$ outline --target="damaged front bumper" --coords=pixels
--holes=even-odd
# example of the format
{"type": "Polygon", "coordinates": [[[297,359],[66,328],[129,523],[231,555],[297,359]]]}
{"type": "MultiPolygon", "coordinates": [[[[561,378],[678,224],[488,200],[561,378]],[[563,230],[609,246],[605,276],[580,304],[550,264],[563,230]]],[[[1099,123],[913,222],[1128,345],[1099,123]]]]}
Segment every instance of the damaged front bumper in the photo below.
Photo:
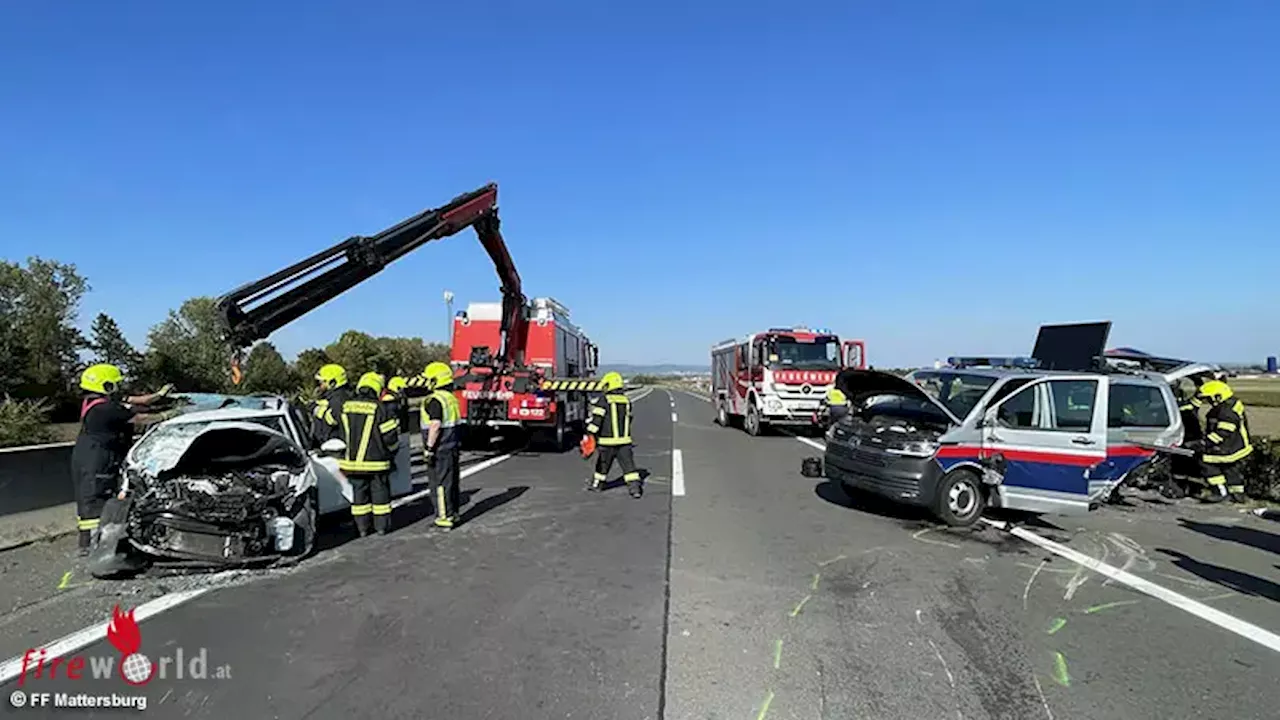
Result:
{"type": "Polygon", "coordinates": [[[124,491],[104,509],[99,545],[89,561],[94,576],[105,577],[135,572],[157,562],[209,568],[256,566],[306,557],[315,543],[317,512],[315,477],[305,453],[288,438],[272,430],[245,422],[213,425],[182,439],[186,446],[158,469],[140,466],[126,469],[124,491]]]}

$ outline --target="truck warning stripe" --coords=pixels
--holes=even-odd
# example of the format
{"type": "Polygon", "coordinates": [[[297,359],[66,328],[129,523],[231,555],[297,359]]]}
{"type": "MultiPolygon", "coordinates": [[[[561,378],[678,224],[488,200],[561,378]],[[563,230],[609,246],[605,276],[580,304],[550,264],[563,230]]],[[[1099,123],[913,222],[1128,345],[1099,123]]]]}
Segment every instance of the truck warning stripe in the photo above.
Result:
{"type": "Polygon", "coordinates": [[[572,380],[543,380],[540,385],[540,390],[577,391],[590,392],[603,390],[601,383],[596,381],[572,380]]]}

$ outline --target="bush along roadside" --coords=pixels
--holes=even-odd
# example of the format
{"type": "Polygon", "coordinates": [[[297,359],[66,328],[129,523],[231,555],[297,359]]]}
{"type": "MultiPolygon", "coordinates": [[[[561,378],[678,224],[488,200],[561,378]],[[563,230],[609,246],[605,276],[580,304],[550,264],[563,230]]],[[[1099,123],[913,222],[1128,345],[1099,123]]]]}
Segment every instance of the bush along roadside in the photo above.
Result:
{"type": "Polygon", "coordinates": [[[1251,498],[1275,501],[1280,501],[1280,439],[1263,437],[1253,437],[1254,452],[1244,461],[1244,470],[1246,494],[1251,498]]]}
{"type": "Polygon", "coordinates": [[[53,442],[55,432],[46,424],[54,405],[46,399],[23,400],[6,397],[0,401],[0,447],[13,447],[53,442]]]}

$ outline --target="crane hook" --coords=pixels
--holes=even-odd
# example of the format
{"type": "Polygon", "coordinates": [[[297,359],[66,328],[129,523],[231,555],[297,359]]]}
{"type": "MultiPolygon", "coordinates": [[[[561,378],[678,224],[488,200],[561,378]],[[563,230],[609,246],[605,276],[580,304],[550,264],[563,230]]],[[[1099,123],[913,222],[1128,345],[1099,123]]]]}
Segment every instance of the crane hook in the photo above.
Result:
{"type": "Polygon", "coordinates": [[[230,365],[231,377],[233,385],[239,385],[243,378],[243,373],[241,367],[241,355],[240,351],[235,351],[230,360],[230,365]]]}

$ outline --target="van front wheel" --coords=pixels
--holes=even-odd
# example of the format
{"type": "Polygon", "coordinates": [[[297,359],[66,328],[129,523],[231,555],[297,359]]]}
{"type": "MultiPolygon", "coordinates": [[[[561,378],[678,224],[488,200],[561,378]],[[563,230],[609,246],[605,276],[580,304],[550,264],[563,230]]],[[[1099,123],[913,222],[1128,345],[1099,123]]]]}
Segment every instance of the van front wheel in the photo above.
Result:
{"type": "Polygon", "coordinates": [[[986,498],[978,475],[967,469],[957,469],[946,474],[939,483],[934,502],[934,514],[949,526],[956,527],[970,527],[978,521],[986,507],[986,498]]]}

